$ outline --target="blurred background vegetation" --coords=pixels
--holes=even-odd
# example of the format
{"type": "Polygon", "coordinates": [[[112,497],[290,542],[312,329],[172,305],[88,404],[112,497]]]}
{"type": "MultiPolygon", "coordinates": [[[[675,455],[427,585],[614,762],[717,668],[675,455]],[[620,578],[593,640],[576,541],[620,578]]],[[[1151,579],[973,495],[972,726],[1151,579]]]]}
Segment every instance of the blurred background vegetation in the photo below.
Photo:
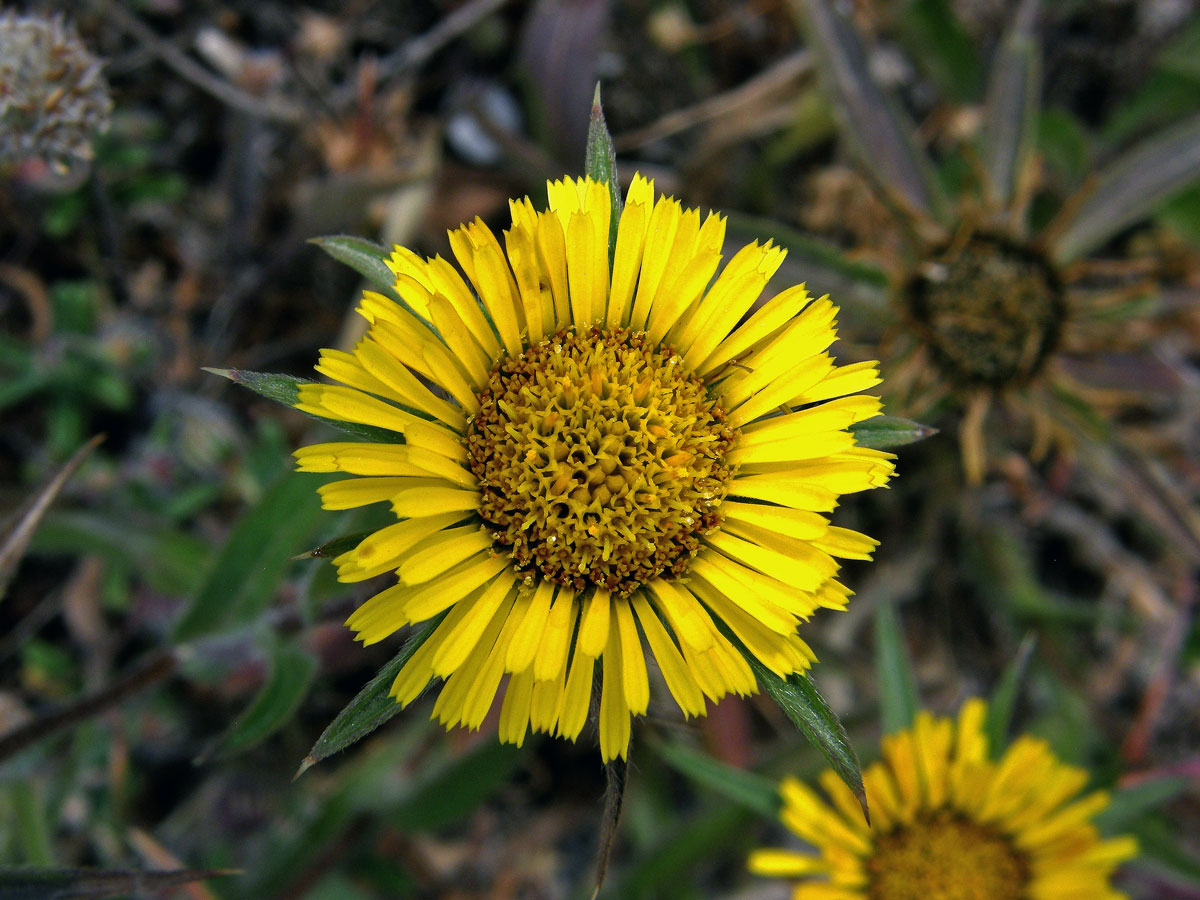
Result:
{"type": "MultiPolygon", "coordinates": [[[[501,747],[491,732],[442,734],[422,702],[362,742],[291,780],[319,733],[399,647],[358,648],[341,622],[371,588],[339,585],[325,561],[288,559],[372,523],[366,516],[320,512],[315,477],[290,474],[290,449],[320,436],[312,422],[200,370],[207,365],[309,375],[319,348],[353,343],[357,277],[306,241],[340,231],[446,254],[446,229],[477,215],[503,228],[510,196],[544,201],[545,180],[580,171],[592,88],[599,78],[624,177],[638,169],[687,203],[730,212],[733,241],[772,237],[792,251],[774,288],[802,281],[843,306],[840,358],[882,360],[889,411],[940,427],[940,435],[903,450],[894,488],[845,503],[837,521],[883,540],[874,564],[849,564],[850,611],[819,617],[807,635],[821,660],[815,676],[867,762],[910,674],[928,707],[947,714],[972,694],[1009,697],[1015,730],[1037,732],[1117,795],[1104,827],[1137,833],[1145,851],[1118,882],[1134,898],[1200,898],[1200,635],[1195,618],[1200,547],[1200,103],[1200,20],[1194,0],[1065,0],[1038,6],[995,0],[855,0],[842,20],[816,0],[412,0],[408,2],[91,0],[18,5],[31,15],[66,12],[112,88],[111,125],[95,138],[93,158],[0,160],[0,701],[0,866],[239,870],[185,887],[65,875],[78,896],[187,896],[195,898],[577,898],[591,895],[604,779],[593,737],[501,747]],[[1006,378],[966,376],[937,353],[944,334],[912,310],[912,283],[952,270],[947,247],[1002,245],[1038,254],[1065,283],[1048,358],[1006,378]],[[1020,148],[1006,164],[990,155],[995,146],[1020,148]]],[[[697,724],[652,714],[636,733],[624,819],[603,898],[784,898],[787,888],[745,874],[747,849],[783,841],[759,777],[816,773],[822,763],[769,701],[728,699],[697,724]]]]}

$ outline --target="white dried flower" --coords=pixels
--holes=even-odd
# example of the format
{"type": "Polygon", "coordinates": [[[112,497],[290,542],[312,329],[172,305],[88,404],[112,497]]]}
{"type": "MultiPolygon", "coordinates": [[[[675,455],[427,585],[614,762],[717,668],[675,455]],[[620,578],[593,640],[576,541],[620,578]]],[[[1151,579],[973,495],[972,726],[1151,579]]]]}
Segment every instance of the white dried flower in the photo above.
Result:
{"type": "Polygon", "coordinates": [[[101,61],[89,53],[73,29],[59,17],[48,19],[35,16],[19,16],[10,12],[0,16],[0,167],[38,157],[58,170],[65,170],[73,160],[91,160],[93,137],[107,128],[112,105],[108,86],[101,73],[101,61]]]}

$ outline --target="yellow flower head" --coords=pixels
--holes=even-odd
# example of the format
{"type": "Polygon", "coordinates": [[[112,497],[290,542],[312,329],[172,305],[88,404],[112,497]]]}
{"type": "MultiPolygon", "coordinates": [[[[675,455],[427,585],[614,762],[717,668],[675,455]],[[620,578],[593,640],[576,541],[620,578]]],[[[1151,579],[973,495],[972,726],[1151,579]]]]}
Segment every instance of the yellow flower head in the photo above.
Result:
{"type": "Polygon", "coordinates": [[[783,781],[783,824],[818,850],[819,856],[782,849],[758,850],[750,857],[750,869],[760,874],[801,879],[792,893],[796,900],[1119,900],[1125,896],[1110,887],[1112,870],[1138,851],[1133,837],[1103,840],[1089,820],[1109,804],[1105,791],[1078,797],[1088,780],[1086,771],[1060,763],[1043,740],[1024,735],[997,761],[990,760],[983,727],[987,706],[975,699],[961,709],[957,722],[920,713],[913,728],[884,738],[882,759],[863,774],[873,823],[866,825],[856,798],[830,770],[819,778],[832,806],[798,780],[783,781]]]}
{"type": "Polygon", "coordinates": [[[796,630],[819,607],[844,608],[849,593],[836,579],[838,558],[867,558],[877,542],[828,522],[839,495],[884,485],[892,473],[891,455],[857,446],[847,427],[881,412],[877,398],[850,395],[879,382],[875,363],[837,367],[827,350],[835,339],[835,306],[795,286],[753,308],[785,253],[770,244],[745,246],[718,275],[725,219],[684,209],[639,176],[634,179],[618,229],[610,273],[608,187],[589,179],[549,183],[550,210],[537,211],[528,199],[511,202],[512,225],[500,242],[480,219],[451,232],[450,243],[461,272],[443,258],[423,259],[398,246],[388,262],[406,306],[368,291],[359,310],[371,327],[352,353],[325,350],[316,369],[340,384],[302,386],[297,408],[320,416],[392,430],[398,443],[332,443],[297,451],[300,470],[356,475],[321,488],[325,508],[344,509],[387,501],[398,519],[335,560],[343,582],[395,572],[399,582],[364,603],[347,621],[364,643],[378,642],[406,625],[445,616],[395,679],[392,694],[407,705],[435,679],[445,679],[433,713],[447,726],[479,727],[508,675],[500,717],[501,740],[520,744],[529,729],[576,739],[588,717],[595,666],[601,666],[600,741],[604,760],[626,755],[632,714],[645,713],[650,698],[646,646],[684,715],[703,715],[707,700],[757,689],[751,670],[729,634],[781,677],[807,668],[815,658],[796,630]]]}

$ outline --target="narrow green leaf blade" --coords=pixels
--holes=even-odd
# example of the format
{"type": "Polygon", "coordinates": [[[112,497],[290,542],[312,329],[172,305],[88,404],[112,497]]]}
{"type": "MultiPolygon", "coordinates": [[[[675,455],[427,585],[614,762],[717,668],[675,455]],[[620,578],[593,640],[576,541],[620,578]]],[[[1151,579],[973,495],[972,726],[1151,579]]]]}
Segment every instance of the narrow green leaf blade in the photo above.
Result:
{"type": "Polygon", "coordinates": [[[800,673],[794,673],[785,679],[770,671],[723,623],[717,622],[718,627],[744,657],[754,673],[759,683],[804,736],[815,745],[833,769],[859,800],[865,817],[869,823],[869,810],[859,762],[844,727],[809,677],[800,673]]]}
{"type": "Polygon", "coordinates": [[[619,220],[622,210],[622,201],[617,169],[616,151],[605,120],[600,95],[600,84],[596,83],[588,131],[585,158],[585,171],[593,180],[607,184],[609,190],[611,205],[609,246],[610,256],[615,248],[619,220]]]}
{"type": "Polygon", "coordinates": [[[735,212],[727,214],[729,230],[734,233],[761,240],[769,238],[788,251],[790,260],[799,260],[807,266],[825,270],[847,281],[856,282],[882,292],[888,289],[890,281],[887,273],[875,265],[850,258],[840,249],[832,244],[813,237],[772,219],[735,212]]]}
{"type": "Polygon", "coordinates": [[[876,673],[879,689],[884,734],[892,734],[910,727],[920,707],[920,699],[915,677],[896,610],[889,599],[881,597],[875,607],[875,639],[876,673]]]}
{"type": "Polygon", "coordinates": [[[383,261],[391,255],[385,247],[363,238],[349,235],[333,235],[312,238],[309,241],[340,262],[345,264],[360,274],[377,290],[395,301],[404,303],[395,290],[396,276],[383,261]]]}
{"type": "Polygon", "coordinates": [[[97,435],[80,447],[49,481],[32,497],[0,534],[0,601],[4,596],[8,583],[43,519],[61,490],[88,456],[104,439],[104,435],[97,435]]]}
{"type": "Polygon", "coordinates": [[[295,642],[279,642],[274,649],[267,679],[245,712],[219,741],[211,753],[205,754],[204,758],[227,758],[250,748],[264,740],[284,725],[294,714],[307,694],[317,670],[317,659],[295,642]]]}
{"type": "Polygon", "coordinates": [[[774,782],[760,775],[732,767],[708,755],[679,743],[660,741],[653,741],[652,745],[656,753],[671,766],[698,784],[705,786],[745,808],[771,819],[777,819],[782,802],[777,786],[774,782]]]}
{"type": "Polygon", "coordinates": [[[448,826],[465,817],[492,794],[510,781],[512,772],[523,757],[520,748],[490,740],[482,742],[471,751],[451,761],[423,779],[396,809],[391,821],[394,826],[406,830],[431,831],[448,826]]]}
{"type": "Polygon", "coordinates": [[[1156,207],[1200,177],[1200,113],[1164,132],[1145,139],[1107,166],[1081,189],[1082,202],[1067,201],[1063,209],[1071,210],[1069,221],[1051,226],[1055,233],[1048,248],[1060,263],[1067,263],[1086,255],[1129,225],[1151,213],[1156,207]]]}
{"type": "Polygon", "coordinates": [[[1023,639],[1014,658],[1006,668],[988,703],[985,731],[988,740],[989,752],[993,758],[999,758],[1007,744],[1009,732],[1021,684],[1023,680],[1036,643],[1036,635],[1031,631],[1023,639]]]}
{"type": "MultiPolygon", "coordinates": [[[[203,367],[204,371],[220,376],[245,387],[266,398],[292,408],[298,403],[299,388],[303,385],[317,383],[310,379],[274,373],[265,373],[236,369],[222,369],[203,367]]],[[[403,443],[402,435],[383,428],[331,419],[306,413],[309,417],[322,422],[364,441],[388,443],[403,443]]],[[[415,410],[400,407],[413,414],[426,418],[423,414],[415,410]]]]}
{"type": "Polygon", "coordinates": [[[932,163],[914,139],[915,129],[893,100],[879,87],[870,73],[866,53],[852,24],[827,0],[792,0],[792,5],[806,28],[809,45],[817,55],[827,87],[834,98],[835,112],[843,125],[843,133],[865,166],[868,174],[875,178],[904,205],[931,216],[937,216],[942,206],[940,192],[933,176],[932,163]]]}
{"type": "Polygon", "coordinates": [[[320,736],[300,766],[297,777],[312,766],[356,742],[375,730],[399,712],[401,707],[390,694],[392,684],[398,674],[446,615],[442,613],[424,625],[407,640],[401,649],[338,715],[320,736]]]}
{"type": "Polygon", "coordinates": [[[367,537],[374,533],[374,531],[362,531],[337,537],[316,547],[290,558],[294,561],[312,558],[333,558],[353,549],[367,537]]]}
{"type": "Polygon", "coordinates": [[[1118,833],[1130,827],[1144,815],[1173,800],[1189,788],[1189,779],[1181,776],[1147,778],[1137,783],[1114,791],[1107,807],[1095,816],[1093,823],[1103,833],[1109,835],[1118,833]]]}
{"type": "Polygon", "coordinates": [[[910,0],[902,12],[898,24],[914,59],[929,72],[943,93],[960,103],[969,103],[976,100],[982,77],[980,62],[972,39],[954,14],[950,0],[910,0]]]}
{"type": "Polygon", "coordinates": [[[1007,207],[1015,193],[1018,178],[1034,144],[1041,86],[1041,46],[1034,29],[1040,0],[1022,0],[1011,25],[996,53],[987,90],[982,148],[985,166],[994,195],[1001,207],[1007,207]]]}
{"type": "Polygon", "coordinates": [[[856,423],[850,427],[858,446],[867,448],[885,450],[908,445],[919,441],[938,433],[938,429],[905,418],[884,415],[856,423]]]}
{"type": "Polygon", "coordinates": [[[101,900],[108,897],[142,895],[179,885],[235,874],[233,870],[215,870],[135,871],[131,870],[0,868],[0,896],[6,900],[101,900]]]}
{"type": "Polygon", "coordinates": [[[208,576],[175,625],[174,640],[187,641],[223,627],[248,622],[271,602],[282,580],[289,559],[315,527],[320,515],[320,500],[317,490],[323,479],[310,474],[289,472],[278,479],[265,493],[257,505],[246,513],[230,533],[208,576]]]}
{"type": "Polygon", "coordinates": [[[61,511],[51,510],[32,539],[31,547],[34,552],[50,554],[96,554],[136,574],[155,590],[170,594],[186,595],[197,589],[201,575],[213,556],[207,543],[157,521],[141,518],[126,511],[61,511]]]}

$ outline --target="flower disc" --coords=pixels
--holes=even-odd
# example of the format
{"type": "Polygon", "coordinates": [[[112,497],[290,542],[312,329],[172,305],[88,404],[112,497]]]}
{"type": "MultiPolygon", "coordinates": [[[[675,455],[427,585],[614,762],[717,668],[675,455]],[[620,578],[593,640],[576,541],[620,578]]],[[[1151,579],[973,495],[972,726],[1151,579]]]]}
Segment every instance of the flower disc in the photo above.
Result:
{"type": "Polygon", "coordinates": [[[717,508],[729,489],[730,468],[724,460],[737,432],[725,424],[720,402],[709,399],[702,380],[688,373],[673,350],[650,345],[643,333],[595,328],[562,331],[513,357],[505,356],[493,370],[468,433],[469,463],[481,486],[480,514],[499,545],[509,549],[518,569],[580,590],[592,583],[622,597],[659,576],[680,577],[700,548],[699,535],[718,526],[717,508]]]}
{"type": "Polygon", "coordinates": [[[956,720],[937,718],[922,710],[911,728],[884,737],[881,759],[863,772],[871,816],[870,825],[864,819],[856,798],[831,769],[818,778],[830,802],[797,778],[784,778],[782,822],[816,850],[762,849],[750,856],[749,867],[759,874],[797,879],[791,897],[801,900],[1128,900],[1109,883],[1114,869],[1137,852],[1137,842],[1130,836],[1102,839],[1091,819],[1107,807],[1110,798],[1102,790],[1079,797],[1088,780],[1086,771],[1060,763],[1044,740],[1022,735],[998,759],[990,757],[985,729],[986,703],[976,698],[965,703],[956,720]]]}
{"type": "Polygon", "coordinates": [[[1038,253],[992,236],[975,235],[964,242],[956,241],[922,266],[905,287],[907,306],[919,335],[928,348],[935,364],[951,377],[964,384],[999,387],[1024,382],[1036,375],[1057,346],[1066,310],[1058,275],[1038,253]]]}

